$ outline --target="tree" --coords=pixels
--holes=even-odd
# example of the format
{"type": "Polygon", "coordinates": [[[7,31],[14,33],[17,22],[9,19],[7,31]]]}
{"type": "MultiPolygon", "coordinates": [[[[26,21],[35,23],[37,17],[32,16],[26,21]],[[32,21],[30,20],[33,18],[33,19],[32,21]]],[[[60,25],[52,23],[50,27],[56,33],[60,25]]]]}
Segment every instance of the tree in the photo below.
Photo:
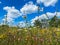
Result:
{"type": "Polygon", "coordinates": [[[35,20],[34,25],[37,26],[41,27],[41,22],[39,20],[35,20]]]}
{"type": "Polygon", "coordinates": [[[49,21],[50,26],[54,27],[58,27],[58,19],[56,15],[50,20],[50,23],[49,21]]]}
{"type": "Polygon", "coordinates": [[[60,27],[60,19],[58,19],[58,27],[60,27]]]}

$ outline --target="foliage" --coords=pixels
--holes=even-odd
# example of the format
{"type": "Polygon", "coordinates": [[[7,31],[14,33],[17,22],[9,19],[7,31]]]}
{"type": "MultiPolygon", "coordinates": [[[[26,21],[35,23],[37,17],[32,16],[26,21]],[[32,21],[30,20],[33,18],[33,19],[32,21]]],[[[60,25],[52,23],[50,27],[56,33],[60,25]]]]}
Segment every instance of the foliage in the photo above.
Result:
{"type": "Polygon", "coordinates": [[[35,20],[34,25],[36,26],[40,26],[41,28],[41,22],[39,20],[35,20]]]}

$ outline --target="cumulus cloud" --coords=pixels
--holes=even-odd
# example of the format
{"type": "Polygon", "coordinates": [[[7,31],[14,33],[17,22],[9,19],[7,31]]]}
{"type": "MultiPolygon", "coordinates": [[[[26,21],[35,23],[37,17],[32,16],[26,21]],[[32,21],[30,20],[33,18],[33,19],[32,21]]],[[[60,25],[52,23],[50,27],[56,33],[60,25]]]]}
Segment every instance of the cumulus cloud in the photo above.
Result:
{"type": "Polygon", "coordinates": [[[39,4],[42,3],[45,4],[43,5],[47,7],[50,6],[54,6],[57,2],[59,0],[37,0],[38,5],[39,4]]]}
{"type": "Polygon", "coordinates": [[[30,23],[34,23],[36,19],[37,20],[40,20],[41,22],[41,19],[48,19],[45,14],[41,14],[43,15],[37,16],[33,19],[31,20],[32,22],[30,23]]]}
{"type": "Polygon", "coordinates": [[[20,16],[21,16],[21,14],[19,10],[15,9],[15,7],[7,7],[9,6],[5,7],[2,9],[6,10],[7,14],[7,21],[10,22],[14,21],[14,19],[20,16]]]}
{"type": "Polygon", "coordinates": [[[60,17],[60,12],[57,12],[57,16],[60,17]]]}
{"type": "Polygon", "coordinates": [[[36,20],[40,19],[39,18],[37,15],[35,18],[31,20],[32,25],[35,21],[36,20]]]}
{"type": "Polygon", "coordinates": [[[48,19],[48,17],[49,17],[49,19],[55,16],[55,15],[58,17],[60,17],[60,12],[54,12],[54,13],[47,12],[46,14],[42,14],[43,15],[37,16],[34,18],[31,21],[32,24],[34,24],[35,20],[38,20],[39,19],[41,21],[41,19],[48,19]],[[47,16],[46,15],[47,14],[47,16]],[[47,16],[49,16],[47,17],[47,16]],[[57,15],[56,15],[57,14],[57,15]]]}
{"type": "Polygon", "coordinates": [[[48,17],[51,18],[55,16],[56,15],[58,17],[60,17],[60,12],[55,12],[53,13],[47,12],[48,17]]]}
{"type": "Polygon", "coordinates": [[[24,13],[27,14],[33,13],[37,12],[38,6],[34,5],[32,1],[31,1],[27,3],[19,10],[24,14],[24,13]]]}
{"type": "Polygon", "coordinates": [[[25,21],[20,21],[18,26],[21,27],[30,27],[31,24],[28,20],[27,24],[25,21]]]}
{"type": "Polygon", "coordinates": [[[25,27],[25,25],[24,21],[20,21],[19,23],[19,27],[25,27]]]}
{"type": "Polygon", "coordinates": [[[52,13],[48,12],[46,13],[49,18],[51,18],[55,16],[56,14],[56,12],[52,13]]]}

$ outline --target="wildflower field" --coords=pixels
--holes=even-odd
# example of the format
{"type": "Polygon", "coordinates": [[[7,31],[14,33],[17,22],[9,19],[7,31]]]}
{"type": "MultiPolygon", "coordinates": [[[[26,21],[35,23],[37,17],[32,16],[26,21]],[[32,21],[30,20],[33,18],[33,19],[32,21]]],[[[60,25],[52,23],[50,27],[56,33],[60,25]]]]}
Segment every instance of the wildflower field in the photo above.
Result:
{"type": "Polygon", "coordinates": [[[0,0],[0,45],[60,45],[60,6],[59,3],[60,5],[60,0],[0,0]]]}
{"type": "Polygon", "coordinates": [[[38,27],[24,28],[17,29],[19,28],[15,27],[6,27],[8,28],[4,27],[1,27],[0,30],[0,45],[60,45],[60,28],[50,27],[51,28],[46,28],[42,29],[38,27]]]}

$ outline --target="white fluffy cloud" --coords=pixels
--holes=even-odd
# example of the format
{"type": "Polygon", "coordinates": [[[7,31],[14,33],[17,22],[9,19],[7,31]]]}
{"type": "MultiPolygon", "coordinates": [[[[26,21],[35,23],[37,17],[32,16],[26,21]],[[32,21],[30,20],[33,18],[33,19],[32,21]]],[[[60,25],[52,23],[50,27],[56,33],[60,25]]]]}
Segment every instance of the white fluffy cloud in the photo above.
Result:
{"type": "Polygon", "coordinates": [[[52,13],[48,12],[46,13],[49,18],[51,18],[55,16],[56,14],[56,12],[52,13]]]}
{"type": "Polygon", "coordinates": [[[60,17],[60,12],[55,12],[53,13],[48,12],[45,14],[43,14],[39,16],[37,16],[33,19],[31,21],[32,24],[34,24],[35,20],[39,19],[41,22],[41,19],[49,19],[47,17],[48,16],[50,18],[54,17],[55,15],[58,17],[60,17]],[[55,14],[57,13],[57,15],[55,14]],[[47,16],[46,15],[47,13],[47,16]]]}
{"type": "Polygon", "coordinates": [[[7,21],[10,22],[15,21],[13,20],[21,15],[21,14],[19,10],[15,9],[15,7],[7,7],[9,6],[2,8],[7,11],[7,21]]]}
{"type": "Polygon", "coordinates": [[[45,14],[41,14],[43,15],[37,16],[33,19],[31,20],[32,22],[30,23],[34,23],[36,19],[37,21],[39,19],[41,22],[41,19],[48,19],[45,14]]]}
{"type": "Polygon", "coordinates": [[[35,13],[37,11],[38,7],[36,5],[35,6],[31,0],[30,2],[26,3],[20,10],[23,14],[26,13],[26,14],[35,13]]]}
{"type": "Polygon", "coordinates": [[[55,12],[53,13],[47,12],[48,17],[51,18],[55,16],[56,15],[58,17],[60,17],[60,12],[55,12]]]}
{"type": "Polygon", "coordinates": [[[47,7],[50,6],[54,6],[57,2],[59,0],[37,0],[37,4],[38,2],[39,4],[42,3],[45,4],[43,5],[47,7]]]}
{"type": "Polygon", "coordinates": [[[20,27],[25,27],[25,23],[22,21],[20,21],[19,24],[20,27]]]}

